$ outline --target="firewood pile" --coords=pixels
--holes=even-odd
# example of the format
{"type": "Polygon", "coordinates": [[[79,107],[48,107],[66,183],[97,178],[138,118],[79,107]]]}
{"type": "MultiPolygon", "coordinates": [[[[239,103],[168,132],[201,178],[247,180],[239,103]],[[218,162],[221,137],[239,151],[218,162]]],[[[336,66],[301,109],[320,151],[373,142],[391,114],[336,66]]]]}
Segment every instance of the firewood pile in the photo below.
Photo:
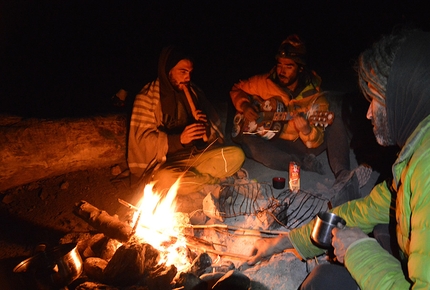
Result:
{"type": "Polygon", "coordinates": [[[126,222],[120,221],[117,216],[112,216],[107,213],[84,201],[75,205],[74,213],[96,229],[95,233],[70,234],[62,239],[62,243],[73,241],[77,243],[77,247],[83,261],[83,274],[69,285],[69,289],[87,290],[94,289],[131,289],[135,290],[170,289],[250,289],[251,282],[249,278],[236,269],[233,263],[219,261],[219,256],[204,250],[208,248],[208,243],[191,237],[193,246],[186,249],[190,265],[186,269],[179,272],[175,266],[160,263],[160,252],[151,245],[142,241],[142,239],[133,235],[133,228],[126,222]]]}

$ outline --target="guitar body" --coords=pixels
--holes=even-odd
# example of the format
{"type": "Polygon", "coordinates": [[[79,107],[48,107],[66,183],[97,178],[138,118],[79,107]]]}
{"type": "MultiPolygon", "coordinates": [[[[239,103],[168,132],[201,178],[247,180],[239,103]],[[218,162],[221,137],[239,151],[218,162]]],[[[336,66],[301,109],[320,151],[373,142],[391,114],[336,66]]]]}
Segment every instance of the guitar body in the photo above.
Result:
{"type": "MultiPolygon", "coordinates": [[[[304,115],[299,108],[293,111],[287,109],[281,100],[275,97],[265,100],[264,100],[257,96],[251,96],[251,103],[258,113],[259,111],[259,116],[257,120],[249,122],[242,113],[237,112],[233,120],[232,136],[233,140],[243,135],[257,135],[264,139],[269,140],[280,134],[283,124],[292,119],[295,115],[299,114],[304,115]]],[[[315,126],[321,126],[325,127],[331,124],[334,118],[334,113],[327,111],[315,111],[308,117],[308,121],[315,126]]]]}

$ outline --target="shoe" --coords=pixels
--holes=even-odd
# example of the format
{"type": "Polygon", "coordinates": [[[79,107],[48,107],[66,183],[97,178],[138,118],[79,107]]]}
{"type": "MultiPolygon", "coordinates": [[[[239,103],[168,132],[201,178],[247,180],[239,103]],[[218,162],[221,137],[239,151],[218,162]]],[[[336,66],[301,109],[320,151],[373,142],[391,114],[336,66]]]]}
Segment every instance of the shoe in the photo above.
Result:
{"type": "Polygon", "coordinates": [[[249,174],[247,170],[243,168],[240,169],[234,174],[235,178],[240,179],[249,179],[249,174]]]}
{"type": "Polygon", "coordinates": [[[371,175],[373,171],[371,167],[369,165],[365,164],[362,164],[355,168],[354,171],[357,176],[359,184],[359,188],[361,188],[366,185],[369,180],[371,175]]]}
{"type": "Polygon", "coordinates": [[[324,175],[325,173],[324,168],[323,170],[323,165],[317,158],[314,154],[309,154],[304,157],[301,167],[302,170],[308,171],[315,172],[321,175],[324,175]]]}
{"type": "Polygon", "coordinates": [[[243,168],[240,168],[236,173],[231,176],[224,178],[223,177],[220,181],[221,184],[234,184],[237,182],[235,181],[244,180],[248,180],[249,178],[249,174],[247,170],[243,168]]]}

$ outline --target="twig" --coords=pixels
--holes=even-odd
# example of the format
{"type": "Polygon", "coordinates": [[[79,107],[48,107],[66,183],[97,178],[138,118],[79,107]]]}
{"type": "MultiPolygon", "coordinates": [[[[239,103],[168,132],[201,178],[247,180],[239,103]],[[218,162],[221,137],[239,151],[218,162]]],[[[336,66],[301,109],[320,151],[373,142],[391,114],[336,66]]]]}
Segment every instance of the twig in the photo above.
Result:
{"type": "Polygon", "coordinates": [[[250,234],[260,234],[264,233],[265,234],[272,234],[277,235],[288,234],[288,232],[284,231],[263,230],[249,229],[248,229],[222,224],[215,224],[211,225],[190,225],[188,226],[194,229],[199,229],[216,228],[220,228],[229,230],[242,231],[243,231],[250,234]]]}
{"type": "MultiPolygon", "coordinates": [[[[206,248],[205,246],[204,251],[222,256],[225,256],[238,258],[244,260],[249,260],[250,256],[243,255],[234,253],[220,251],[212,249],[206,248]]],[[[186,242],[187,246],[192,247],[198,248],[198,246],[194,244],[186,242]]]]}
{"type": "Polygon", "coordinates": [[[129,208],[130,209],[134,209],[132,210],[137,211],[141,210],[137,207],[127,202],[126,201],[119,198],[118,197],[118,202],[123,205],[129,208]]]}

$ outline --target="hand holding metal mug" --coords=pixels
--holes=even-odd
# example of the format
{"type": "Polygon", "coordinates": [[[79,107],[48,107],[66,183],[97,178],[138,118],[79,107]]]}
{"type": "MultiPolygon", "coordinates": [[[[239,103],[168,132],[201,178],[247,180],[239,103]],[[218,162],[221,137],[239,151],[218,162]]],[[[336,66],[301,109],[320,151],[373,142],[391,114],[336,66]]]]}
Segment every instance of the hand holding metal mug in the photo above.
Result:
{"type": "Polygon", "coordinates": [[[345,254],[350,245],[356,241],[364,238],[368,238],[368,236],[358,228],[348,228],[350,227],[339,228],[337,227],[332,230],[333,237],[332,240],[332,245],[334,249],[334,253],[336,257],[338,262],[344,263],[345,254]]]}
{"type": "Polygon", "coordinates": [[[346,225],[346,221],[342,218],[330,212],[321,212],[317,214],[314,226],[311,235],[311,239],[313,243],[322,248],[327,249],[332,248],[332,230],[337,227],[343,227],[346,225]]]}

